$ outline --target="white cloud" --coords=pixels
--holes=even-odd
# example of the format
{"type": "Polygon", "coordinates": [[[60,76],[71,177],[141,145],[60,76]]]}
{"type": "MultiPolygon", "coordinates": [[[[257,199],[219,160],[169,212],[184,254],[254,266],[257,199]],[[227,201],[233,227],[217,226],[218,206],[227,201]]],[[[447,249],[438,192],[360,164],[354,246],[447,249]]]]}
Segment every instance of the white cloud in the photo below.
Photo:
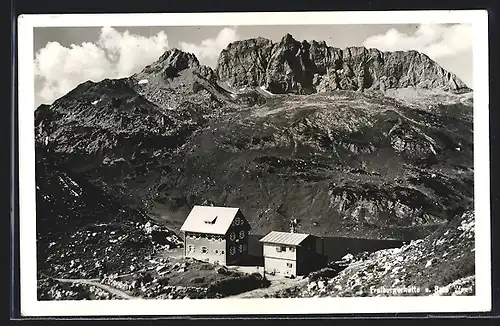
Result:
{"type": "Polygon", "coordinates": [[[42,87],[38,94],[43,100],[50,102],[63,95],[81,83],[88,80],[99,81],[105,78],[120,78],[129,76],[139,71],[145,66],[158,59],[160,55],[168,49],[167,35],[162,31],[150,38],[132,34],[127,31],[121,33],[110,27],[102,27],[98,42],[85,42],[78,45],[73,44],[68,47],[63,46],[57,42],[50,42],[36,53],[35,60],[35,74],[41,81],[42,87]]]}
{"type": "Polygon", "coordinates": [[[463,24],[453,25],[431,25],[421,24],[412,35],[399,32],[396,28],[389,29],[385,34],[376,35],[369,37],[364,41],[363,46],[370,48],[377,48],[384,51],[407,50],[416,50],[424,53],[434,59],[454,55],[472,49],[472,25],[463,24]]]}
{"type": "Polygon", "coordinates": [[[226,27],[219,32],[215,38],[211,38],[203,40],[200,44],[196,44],[183,42],[179,42],[181,50],[195,54],[196,56],[202,64],[205,64],[213,67],[221,51],[228,46],[229,43],[239,40],[239,36],[236,29],[232,28],[226,27]]]}

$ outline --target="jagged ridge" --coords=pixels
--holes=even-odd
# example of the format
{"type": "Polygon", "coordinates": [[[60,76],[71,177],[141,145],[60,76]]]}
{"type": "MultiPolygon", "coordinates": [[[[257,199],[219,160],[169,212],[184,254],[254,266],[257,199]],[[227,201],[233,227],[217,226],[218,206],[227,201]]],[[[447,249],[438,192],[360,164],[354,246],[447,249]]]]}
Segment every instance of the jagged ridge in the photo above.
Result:
{"type": "Polygon", "coordinates": [[[428,89],[441,89],[451,91],[467,91],[471,90],[457,76],[445,70],[423,53],[412,51],[383,52],[376,49],[368,49],[364,47],[350,47],[343,49],[328,46],[324,41],[320,42],[297,41],[290,34],[286,34],[278,44],[262,37],[230,43],[220,54],[215,71],[218,78],[236,86],[263,86],[273,93],[289,93],[306,94],[336,90],[360,90],[367,89],[384,91],[391,88],[418,87],[428,89]]]}

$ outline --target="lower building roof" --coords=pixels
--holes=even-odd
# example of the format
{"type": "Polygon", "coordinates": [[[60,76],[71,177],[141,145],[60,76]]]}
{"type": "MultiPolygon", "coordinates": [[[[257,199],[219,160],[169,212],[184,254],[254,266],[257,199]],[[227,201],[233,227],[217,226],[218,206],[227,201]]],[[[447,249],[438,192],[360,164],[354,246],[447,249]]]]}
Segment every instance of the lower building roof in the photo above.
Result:
{"type": "Polygon", "coordinates": [[[299,246],[306,238],[310,236],[309,234],[299,233],[295,233],[275,231],[272,231],[258,241],[261,241],[259,242],[287,245],[299,246]]]}

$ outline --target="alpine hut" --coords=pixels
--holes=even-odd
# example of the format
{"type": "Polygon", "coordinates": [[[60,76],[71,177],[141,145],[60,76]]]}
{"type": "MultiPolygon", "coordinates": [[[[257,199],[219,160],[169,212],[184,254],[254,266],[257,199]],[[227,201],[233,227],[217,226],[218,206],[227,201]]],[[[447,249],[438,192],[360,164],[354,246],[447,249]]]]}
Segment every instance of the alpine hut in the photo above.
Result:
{"type": "Polygon", "coordinates": [[[299,275],[304,275],[311,271],[316,253],[316,238],[310,234],[289,232],[272,231],[259,240],[263,245],[264,269],[266,274],[278,275],[292,278],[299,275]]]}
{"type": "Polygon", "coordinates": [[[246,259],[248,254],[248,234],[250,229],[250,225],[239,208],[227,207],[201,206],[194,206],[181,227],[181,230],[184,234],[184,245],[185,257],[189,257],[222,265],[236,265],[246,259]]]}

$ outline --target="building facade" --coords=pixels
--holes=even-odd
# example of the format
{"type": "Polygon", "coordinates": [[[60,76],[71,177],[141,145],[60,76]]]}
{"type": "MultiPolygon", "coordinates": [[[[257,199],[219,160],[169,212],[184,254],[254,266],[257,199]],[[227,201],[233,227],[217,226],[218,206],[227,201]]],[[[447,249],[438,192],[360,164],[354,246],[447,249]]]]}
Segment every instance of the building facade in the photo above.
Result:
{"type": "Polygon", "coordinates": [[[260,240],[263,245],[264,267],[265,273],[279,276],[290,277],[308,274],[313,268],[313,261],[316,255],[316,238],[308,234],[272,231],[260,240]]]}
{"type": "Polygon", "coordinates": [[[246,260],[248,253],[248,237],[250,229],[250,225],[239,208],[225,207],[199,206],[194,206],[181,228],[184,233],[184,245],[185,257],[187,257],[222,265],[236,265],[246,260]]]}

